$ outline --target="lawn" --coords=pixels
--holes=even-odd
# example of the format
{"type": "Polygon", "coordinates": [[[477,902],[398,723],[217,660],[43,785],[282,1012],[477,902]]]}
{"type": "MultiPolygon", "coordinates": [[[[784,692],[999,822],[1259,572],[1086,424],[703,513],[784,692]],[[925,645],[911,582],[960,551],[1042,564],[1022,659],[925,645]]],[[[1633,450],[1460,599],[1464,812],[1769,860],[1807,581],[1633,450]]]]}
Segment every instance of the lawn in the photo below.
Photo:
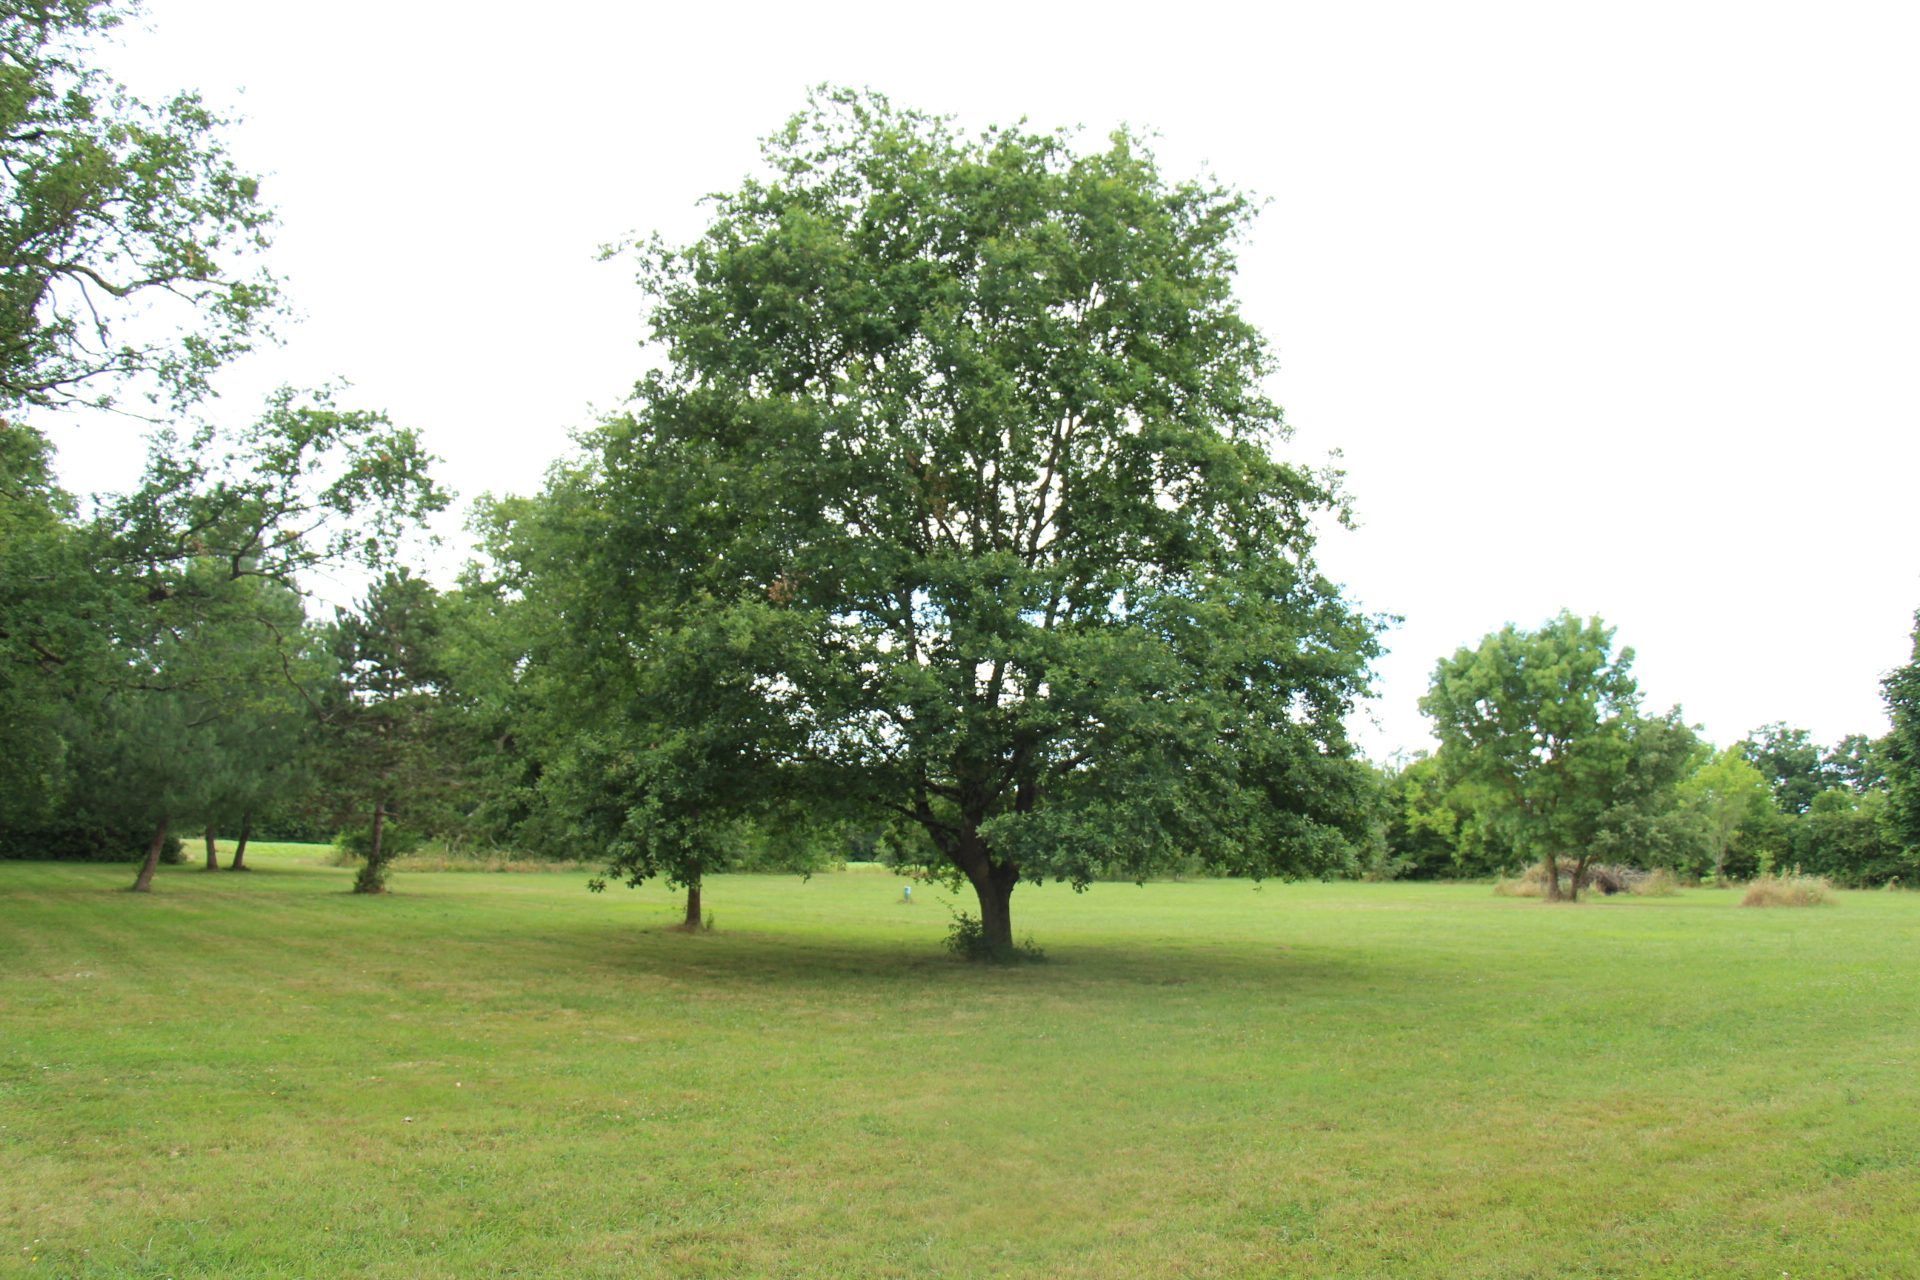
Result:
{"type": "Polygon", "coordinates": [[[1196,883],[1019,890],[1015,925],[1047,948],[1047,964],[982,970],[946,958],[943,894],[875,872],[711,880],[712,934],[669,932],[679,905],[663,888],[587,894],[582,874],[399,873],[387,898],[348,896],[350,874],[298,846],[258,846],[250,876],[165,867],[151,896],[125,894],[132,867],[0,864],[0,1275],[117,1277],[1202,1276],[1915,1276],[1920,1265],[1920,894],[1851,892],[1826,909],[1743,910],[1730,890],[1554,907],[1493,896],[1487,886],[1196,883]]]}

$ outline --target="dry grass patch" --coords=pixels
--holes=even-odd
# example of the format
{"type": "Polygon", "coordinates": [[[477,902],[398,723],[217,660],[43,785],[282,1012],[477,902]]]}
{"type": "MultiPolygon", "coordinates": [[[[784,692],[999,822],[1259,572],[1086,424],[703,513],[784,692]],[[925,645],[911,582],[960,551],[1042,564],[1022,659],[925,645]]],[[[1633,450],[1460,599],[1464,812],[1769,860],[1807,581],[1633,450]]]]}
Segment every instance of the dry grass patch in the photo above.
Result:
{"type": "Polygon", "coordinates": [[[1796,875],[1764,875],[1750,882],[1740,904],[1745,907],[1790,906],[1802,907],[1832,904],[1835,900],[1833,884],[1823,876],[1796,875]]]}

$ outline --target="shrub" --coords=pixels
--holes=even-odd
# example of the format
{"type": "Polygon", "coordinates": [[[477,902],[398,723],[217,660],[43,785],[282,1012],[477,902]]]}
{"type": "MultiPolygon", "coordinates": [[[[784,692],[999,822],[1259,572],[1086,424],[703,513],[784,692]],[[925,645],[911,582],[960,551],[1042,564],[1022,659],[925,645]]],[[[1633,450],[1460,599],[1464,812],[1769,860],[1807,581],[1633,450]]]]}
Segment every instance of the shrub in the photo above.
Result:
{"type": "MultiPolygon", "coordinates": [[[[0,859],[17,859],[99,862],[139,861],[144,859],[152,834],[151,828],[140,825],[77,822],[36,828],[0,829],[0,859]]],[[[182,841],[177,834],[169,834],[165,840],[160,860],[164,865],[179,865],[185,861],[182,841]]]]}
{"type": "Polygon", "coordinates": [[[996,963],[1040,962],[1045,959],[1044,951],[1036,945],[1030,937],[1009,948],[996,948],[987,941],[981,921],[967,912],[955,915],[944,944],[951,953],[965,960],[996,963]]]}
{"type": "Polygon", "coordinates": [[[1823,876],[1792,874],[1760,876],[1750,883],[1740,905],[1756,907],[1777,906],[1810,906],[1830,904],[1834,901],[1833,885],[1823,876]]]}

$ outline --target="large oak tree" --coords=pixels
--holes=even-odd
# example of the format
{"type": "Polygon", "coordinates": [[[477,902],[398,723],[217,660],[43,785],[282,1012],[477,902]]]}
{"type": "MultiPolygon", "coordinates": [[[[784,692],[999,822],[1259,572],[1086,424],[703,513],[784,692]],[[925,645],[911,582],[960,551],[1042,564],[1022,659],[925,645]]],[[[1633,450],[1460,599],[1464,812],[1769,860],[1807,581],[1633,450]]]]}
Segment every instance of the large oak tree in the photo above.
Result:
{"type": "Polygon", "coordinates": [[[710,226],[691,245],[642,249],[663,367],[640,385],[632,410],[594,433],[588,466],[566,478],[579,518],[568,566],[574,605],[628,697],[619,711],[587,715],[596,730],[618,721],[606,804],[628,822],[637,859],[720,838],[742,813],[783,795],[890,811],[918,827],[929,864],[973,886],[989,951],[1012,947],[1010,898],[1018,882],[1148,873],[1189,856],[1238,874],[1314,874],[1345,865],[1367,792],[1341,725],[1376,651],[1377,622],[1356,612],[1312,560],[1315,520],[1341,511],[1333,479],[1280,459],[1286,428],[1265,387],[1272,357],[1232,295],[1236,244],[1253,211],[1246,197],[1211,183],[1170,181],[1134,135],[1083,150],[1070,135],[1011,127],[970,134],[870,95],[826,91],[763,146],[769,173],[713,200],[710,226]]]}

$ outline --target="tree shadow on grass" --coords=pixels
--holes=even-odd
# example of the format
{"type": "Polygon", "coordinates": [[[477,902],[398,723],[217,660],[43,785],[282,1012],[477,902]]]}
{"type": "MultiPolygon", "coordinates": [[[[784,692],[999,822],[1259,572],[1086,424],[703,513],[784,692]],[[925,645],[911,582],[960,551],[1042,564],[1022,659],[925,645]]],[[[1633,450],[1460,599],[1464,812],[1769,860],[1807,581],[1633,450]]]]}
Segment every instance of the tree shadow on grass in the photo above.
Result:
{"type": "Polygon", "coordinates": [[[694,934],[666,926],[639,928],[627,925],[587,930],[579,938],[593,953],[592,963],[604,971],[633,973],[721,990],[750,991],[780,987],[817,986],[868,992],[963,986],[973,991],[1063,993],[1075,990],[1255,987],[1264,992],[1290,988],[1355,988],[1399,981],[1401,976],[1356,954],[1257,941],[1181,941],[1158,947],[1155,939],[1068,938],[1046,942],[1045,962],[1005,965],[964,961],[947,953],[937,939],[829,938],[762,928],[694,934]]]}

